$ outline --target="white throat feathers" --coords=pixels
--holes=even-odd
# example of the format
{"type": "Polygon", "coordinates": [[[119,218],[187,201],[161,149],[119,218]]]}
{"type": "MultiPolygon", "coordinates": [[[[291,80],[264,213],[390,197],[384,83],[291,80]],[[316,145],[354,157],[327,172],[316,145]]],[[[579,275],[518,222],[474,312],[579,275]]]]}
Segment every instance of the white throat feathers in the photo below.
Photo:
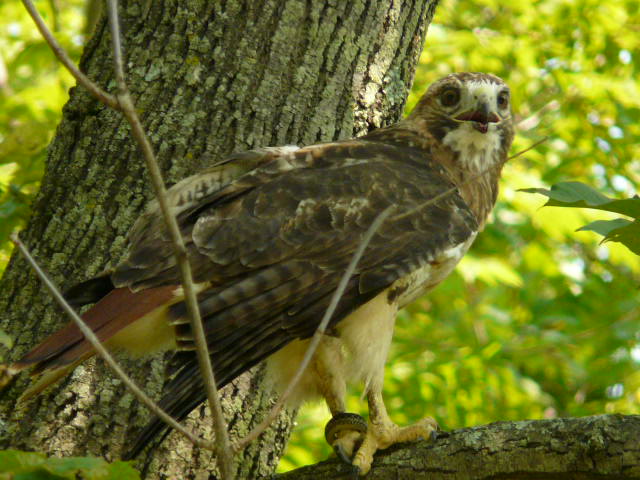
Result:
{"type": "Polygon", "coordinates": [[[474,172],[480,172],[492,166],[495,161],[500,158],[497,153],[500,148],[501,136],[497,124],[489,124],[487,133],[482,133],[473,128],[470,123],[463,123],[453,130],[447,133],[443,139],[443,143],[459,154],[459,160],[465,162],[465,167],[474,172]]]}
{"type": "MultiPolygon", "coordinates": [[[[499,157],[498,152],[501,146],[500,123],[488,123],[486,132],[477,131],[472,122],[465,121],[459,123],[457,127],[446,134],[443,139],[443,143],[459,154],[459,159],[464,162],[469,170],[477,172],[490,168],[499,157]]],[[[499,111],[498,97],[504,86],[484,81],[470,82],[464,92],[461,101],[461,111],[470,108],[480,100],[486,102],[492,111],[499,111]]]]}

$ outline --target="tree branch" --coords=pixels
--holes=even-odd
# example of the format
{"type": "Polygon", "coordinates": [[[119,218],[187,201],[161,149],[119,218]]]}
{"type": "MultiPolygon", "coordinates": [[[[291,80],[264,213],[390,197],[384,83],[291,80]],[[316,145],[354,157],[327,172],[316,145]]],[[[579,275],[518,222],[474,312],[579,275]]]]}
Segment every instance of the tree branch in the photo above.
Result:
{"type": "MultiPolygon", "coordinates": [[[[395,446],[377,454],[367,480],[388,480],[402,478],[437,480],[565,480],[574,479],[587,480],[640,479],[640,415],[600,415],[591,417],[509,422],[500,422],[442,433],[434,443],[426,441],[395,446]]],[[[279,480],[344,479],[351,470],[335,458],[315,465],[301,468],[275,477],[279,480]]]]}

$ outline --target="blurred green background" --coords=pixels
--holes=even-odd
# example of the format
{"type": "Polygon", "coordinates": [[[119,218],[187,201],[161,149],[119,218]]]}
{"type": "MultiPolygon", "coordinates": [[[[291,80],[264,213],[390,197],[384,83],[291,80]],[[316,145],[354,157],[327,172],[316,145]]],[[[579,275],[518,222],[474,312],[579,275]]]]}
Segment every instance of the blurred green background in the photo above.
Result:
{"type": "MultiPolygon", "coordinates": [[[[619,243],[600,244],[599,235],[574,231],[591,220],[615,218],[603,212],[541,206],[547,198],[517,190],[525,187],[545,187],[566,180],[580,180],[615,198],[633,197],[640,182],[640,85],[637,66],[640,53],[640,5],[638,1],[545,0],[538,2],[517,2],[443,0],[436,11],[408,102],[408,111],[433,80],[454,71],[488,71],[503,77],[511,87],[518,132],[512,152],[516,153],[547,135],[547,142],[508,163],[504,171],[500,198],[493,219],[455,273],[434,292],[401,313],[387,371],[385,394],[392,419],[403,425],[430,414],[447,430],[494,421],[610,413],[640,413],[640,331],[638,301],[639,258],[619,243]]],[[[10,254],[9,232],[24,225],[43,167],[47,144],[53,135],[73,80],[56,62],[17,0],[4,0],[0,9],[0,273],[10,254]]],[[[322,428],[330,416],[322,404],[304,406],[280,470],[320,461],[328,455],[322,428]]],[[[35,2],[50,25],[60,25],[56,36],[77,60],[85,40],[85,0],[45,0],[35,2]]],[[[366,413],[366,403],[356,388],[349,399],[351,411],[366,413]]]]}

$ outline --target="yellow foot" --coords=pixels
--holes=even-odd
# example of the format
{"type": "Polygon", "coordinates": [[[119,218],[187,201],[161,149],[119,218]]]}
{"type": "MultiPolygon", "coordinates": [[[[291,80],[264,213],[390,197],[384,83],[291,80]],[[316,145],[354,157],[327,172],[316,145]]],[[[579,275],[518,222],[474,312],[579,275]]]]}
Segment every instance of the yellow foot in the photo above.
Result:
{"type": "Polygon", "coordinates": [[[358,468],[360,475],[365,475],[369,472],[373,460],[373,456],[377,450],[385,449],[394,444],[425,439],[434,439],[439,428],[437,423],[434,419],[427,417],[412,425],[405,427],[399,427],[389,420],[378,423],[369,423],[366,434],[352,461],[353,465],[358,468]]]}
{"type": "Polygon", "coordinates": [[[352,413],[338,413],[328,422],[325,428],[325,437],[327,442],[334,450],[338,457],[346,463],[351,465],[351,459],[354,451],[356,451],[361,444],[367,430],[367,423],[360,415],[352,413]]]}

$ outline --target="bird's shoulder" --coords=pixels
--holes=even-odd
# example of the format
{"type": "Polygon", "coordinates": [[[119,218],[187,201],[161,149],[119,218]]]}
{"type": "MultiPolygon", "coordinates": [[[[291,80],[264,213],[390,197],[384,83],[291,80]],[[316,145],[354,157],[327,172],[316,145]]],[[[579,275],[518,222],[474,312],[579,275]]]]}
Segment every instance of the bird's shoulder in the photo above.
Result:
{"type": "MultiPolygon", "coordinates": [[[[385,243],[398,239],[420,246],[423,235],[435,239],[427,249],[433,251],[455,231],[455,238],[470,235],[475,226],[473,217],[458,194],[454,192],[434,205],[417,208],[426,201],[451,189],[453,185],[440,165],[432,159],[428,147],[401,140],[406,133],[386,130],[386,135],[377,134],[355,139],[325,143],[298,148],[293,146],[263,149],[237,154],[174,185],[167,193],[170,207],[177,218],[189,254],[199,265],[216,264],[220,275],[227,276],[293,258],[310,257],[322,253],[324,266],[342,268],[345,259],[353,253],[361,237],[382,210],[392,205],[405,214],[398,219],[389,219],[379,230],[373,243],[384,249],[385,243]],[[429,233],[438,224],[441,232],[429,233]]],[[[129,237],[129,254],[116,268],[115,281],[128,284],[144,281],[164,283],[173,280],[175,267],[171,244],[158,207],[154,202],[135,224],[129,237]]],[[[374,265],[378,262],[373,258],[364,261],[363,266],[374,265]]]]}
{"type": "MultiPolygon", "coordinates": [[[[324,175],[331,171],[333,177],[343,175],[345,183],[351,175],[375,177],[376,171],[383,172],[392,169],[403,172],[413,170],[433,177],[444,174],[431,160],[431,150],[410,141],[398,142],[394,135],[381,135],[385,128],[362,138],[316,144],[302,147],[291,145],[263,148],[232,154],[224,159],[178,182],[167,190],[167,201],[172,213],[181,219],[207,206],[214,206],[239,196],[257,187],[273,182],[286,182],[297,176],[301,177],[297,183],[321,183],[324,175]]],[[[129,237],[133,244],[143,233],[148,234],[150,228],[161,228],[162,217],[157,199],[152,200],[132,228],[129,237]]],[[[316,193],[312,188],[308,193],[316,193]]]]}

